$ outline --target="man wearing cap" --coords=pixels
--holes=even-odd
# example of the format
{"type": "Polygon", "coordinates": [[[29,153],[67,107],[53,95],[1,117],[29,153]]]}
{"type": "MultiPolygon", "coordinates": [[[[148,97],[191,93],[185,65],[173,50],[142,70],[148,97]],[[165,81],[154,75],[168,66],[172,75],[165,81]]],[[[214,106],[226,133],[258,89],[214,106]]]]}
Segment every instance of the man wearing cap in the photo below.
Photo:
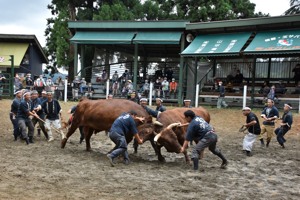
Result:
{"type": "Polygon", "coordinates": [[[274,100],[270,99],[267,99],[267,107],[265,107],[261,115],[264,121],[261,127],[261,132],[259,136],[259,138],[261,142],[261,146],[264,147],[264,141],[263,137],[264,133],[267,133],[267,142],[266,147],[268,147],[274,132],[275,126],[275,120],[279,117],[279,113],[277,108],[274,105],[274,100]]]}
{"type": "Polygon", "coordinates": [[[40,136],[40,131],[42,130],[46,138],[47,139],[48,139],[48,135],[44,125],[44,121],[43,123],[40,119],[44,120],[45,116],[44,112],[43,111],[41,106],[42,102],[41,101],[38,97],[38,92],[37,90],[33,90],[31,93],[31,110],[35,111],[38,116],[41,119],[35,118],[33,118],[32,121],[34,128],[37,123],[39,124],[38,132],[38,136],[40,136]]]}
{"type": "Polygon", "coordinates": [[[191,100],[189,99],[185,99],[184,102],[184,107],[187,108],[191,108],[193,107],[189,104],[191,104],[191,100]]]}
{"type": "Polygon", "coordinates": [[[46,115],[46,120],[45,127],[47,131],[49,139],[48,141],[50,142],[54,140],[51,130],[51,123],[54,127],[54,128],[58,129],[62,137],[62,139],[65,138],[64,134],[61,129],[60,119],[62,110],[61,109],[59,102],[57,100],[53,99],[53,95],[52,92],[47,92],[47,101],[43,102],[42,104],[42,108],[44,112],[46,115]]]}
{"type": "Polygon", "coordinates": [[[17,115],[18,109],[20,105],[22,98],[22,90],[18,89],[14,94],[15,94],[15,98],[14,99],[11,106],[10,119],[13,125],[13,129],[14,140],[16,141],[17,139],[21,134],[18,124],[18,121],[16,117],[17,115]]]}
{"type": "Polygon", "coordinates": [[[20,106],[19,106],[17,114],[18,125],[20,129],[22,138],[26,141],[26,144],[33,143],[34,129],[33,123],[29,117],[29,116],[38,117],[36,113],[33,111],[31,111],[31,96],[30,91],[26,91],[23,95],[23,100],[21,100],[20,106]],[[28,136],[27,133],[27,127],[28,129],[28,136]]]}
{"type": "Polygon", "coordinates": [[[218,84],[219,84],[219,95],[217,103],[217,108],[220,109],[222,108],[222,106],[226,108],[228,107],[228,106],[225,101],[224,99],[225,95],[225,86],[224,88],[223,84],[221,80],[218,84]]]}
{"type": "Polygon", "coordinates": [[[285,148],[284,144],[286,141],[284,137],[284,136],[291,128],[292,122],[293,124],[293,119],[291,111],[292,107],[290,103],[286,103],[288,104],[284,104],[284,113],[281,119],[283,121],[280,123],[280,127],[279,127],[275,129],[275,133],[277,136],[277,140],[279,144],[280,144],[282,148],[285,148]]]}
{"type": "Polygon", "coordinates": [[[246,123],[242,126],[246,127],[248,131],[243,140],[243,149],[246,153],[247,156],[251,156],[252,155],[251,153],[253,146],[254,143],[258,135],[260,134],[261,130],[259,121],[257,117],[251,110],[249,107],[244,107],[242,110],[244,116],[246,116],[246,123]]]}

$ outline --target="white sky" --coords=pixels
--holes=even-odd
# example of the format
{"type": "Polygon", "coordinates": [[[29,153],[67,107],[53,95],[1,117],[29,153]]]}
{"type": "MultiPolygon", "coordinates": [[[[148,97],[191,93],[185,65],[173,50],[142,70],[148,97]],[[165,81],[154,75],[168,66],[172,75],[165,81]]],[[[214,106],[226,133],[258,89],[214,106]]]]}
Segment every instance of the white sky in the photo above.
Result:
{"type": "MultiPolygon", "coordinates": [[[[46,19],[51,17],[50,9],[49,11],[46,6],[51,3],[51,0],[0,0],[1,9],[0,14],[0,34],[31,34],[36,35],[41,45],[45,47],[45,41],[44,32],[46,28],[46,19]]],[[[277,16],[283,14],[285,10],[289,9],[289,0],[250,0],[251,2],[256,4],[256,8],[255,12],[260,11],[264,13],[268,13],[272,16],[277,16]]]]}

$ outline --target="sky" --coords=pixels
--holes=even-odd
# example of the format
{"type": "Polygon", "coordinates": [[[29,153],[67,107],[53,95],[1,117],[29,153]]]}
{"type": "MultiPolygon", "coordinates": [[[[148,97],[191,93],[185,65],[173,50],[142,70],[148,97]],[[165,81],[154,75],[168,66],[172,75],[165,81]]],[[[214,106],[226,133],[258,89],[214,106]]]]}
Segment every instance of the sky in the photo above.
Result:
{"type": "MultiPolygon", "coordinates": [[[[1,9],[0,16],[0,34],[26,34],[35,35],[42,46],[45,46],[45,39],[44,32],[46,28],[46,19],[51,17],[50,9],[47,9],[47,5],[51,3],[51,0],[0,0],[1,9]]],[[[263,13],[268,13],[272,16],[277,16],[283,14],[285,10],[289,9],[289,0],[250,0],[251,2],[256,4],[255,12],[261,11],[263,13]]]]}

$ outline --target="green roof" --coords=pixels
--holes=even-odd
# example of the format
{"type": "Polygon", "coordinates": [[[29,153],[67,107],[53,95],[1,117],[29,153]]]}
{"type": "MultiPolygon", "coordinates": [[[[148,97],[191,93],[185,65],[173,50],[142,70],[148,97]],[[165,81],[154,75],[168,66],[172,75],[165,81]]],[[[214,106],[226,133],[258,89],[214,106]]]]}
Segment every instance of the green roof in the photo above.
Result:
{"type": "Polygon", "coordinates": [[[218,34],[202,35],[198,35],[192,42],[181,54],[181,55],[185,57],[194,56],[230,56],[239,55],[240,52],[244,45],[245,45],[251,34],[252,33],[240,33],[236,34],[218,34]]]}
{"type": "Polygon", "coordinates": [[[295,29],[297,30],[274,31],[258,32],[250,44],[244,51],[244,55],[257,54],[263,55],[270,54],[295,53],[299,53],[300,51],[300,29],[295,29]]]}
{"type": "Polygon", "coordinates": [[[179,44],[182,33],[183,32],[138,32],[136,36],[133,40],[133,43],[142,44],[179,44]]]}

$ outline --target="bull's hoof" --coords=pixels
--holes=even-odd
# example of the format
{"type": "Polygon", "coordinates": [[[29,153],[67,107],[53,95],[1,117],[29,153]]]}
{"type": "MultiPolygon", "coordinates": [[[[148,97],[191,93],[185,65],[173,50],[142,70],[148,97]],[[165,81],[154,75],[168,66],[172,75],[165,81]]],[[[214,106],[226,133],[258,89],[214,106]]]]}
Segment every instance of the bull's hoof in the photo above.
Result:
{"type": "Polygon", "coordinates": [[[165,158],[162,156],[157,158],[159,159],[158,160],[161,162],[166,162],[165,158]]]}
{"type": "Polygon", "coordinates": [[[67,138],[63,138],[61,142],[61,148],[64,148],[66,144],[67,140],[67,138]]]}
{"type": "Polygon", "coordinates": [[[90,152],[91,150],[91,148],[86,148],[86,151],[90,152]]]}

